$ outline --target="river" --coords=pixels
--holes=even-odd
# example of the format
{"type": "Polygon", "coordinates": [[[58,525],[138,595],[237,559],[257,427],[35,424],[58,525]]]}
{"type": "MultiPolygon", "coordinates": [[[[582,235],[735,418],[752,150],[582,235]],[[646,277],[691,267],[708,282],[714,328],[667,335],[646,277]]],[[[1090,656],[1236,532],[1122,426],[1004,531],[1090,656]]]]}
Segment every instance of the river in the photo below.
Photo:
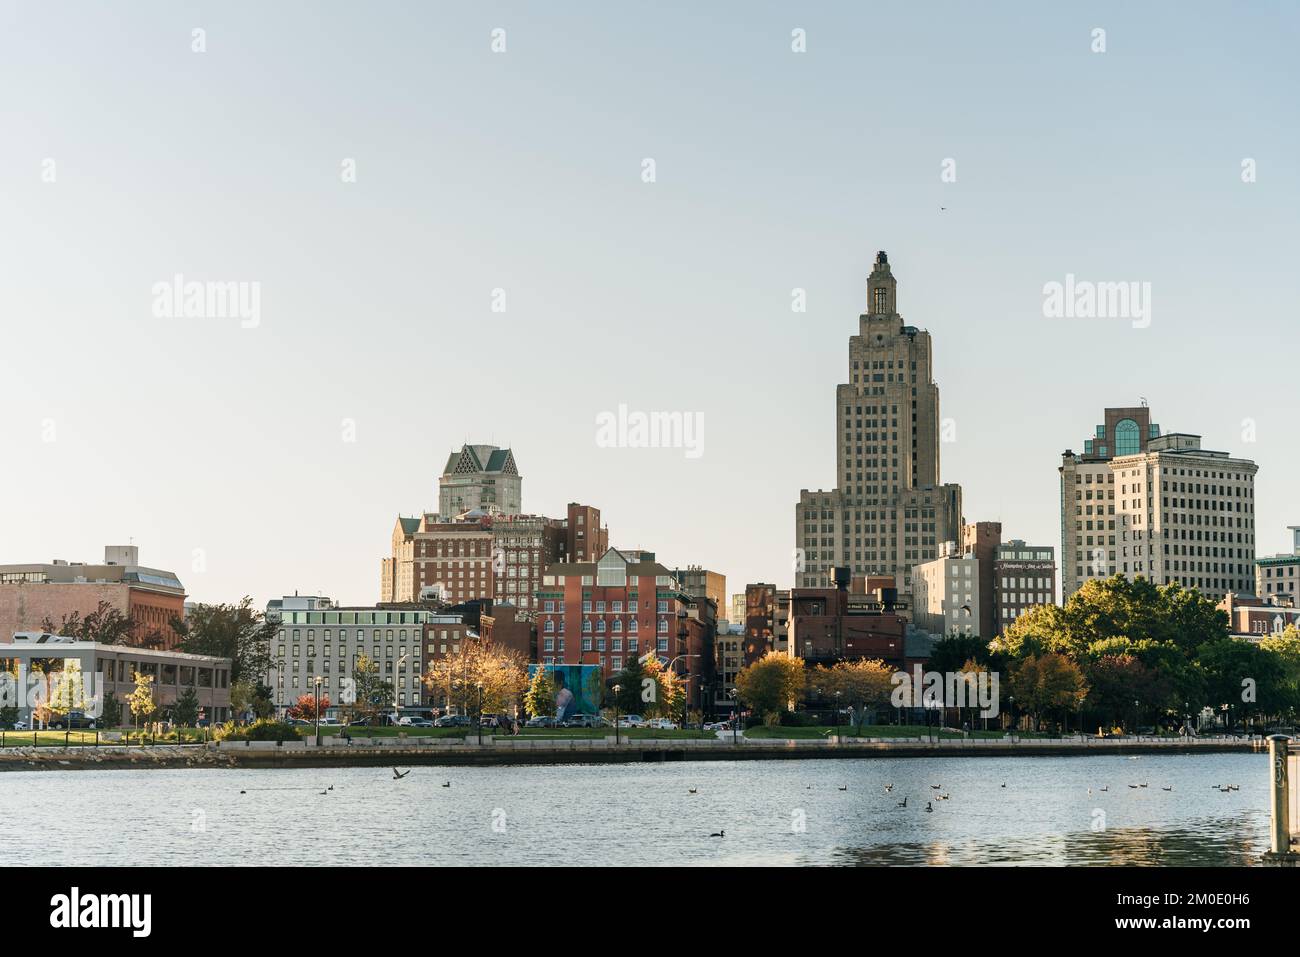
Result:
{"type": "Polygon", "coordinates": [[[480,767],[415,767],[401,780],[383,768],[305,769],[121,769],[20,771],[0,774],[0,865],[552,865],[777,865],[840,864],[1243,865],[1253,863],[1268,845],[1268,758],[1255,754],[1143,755],[1139,756],[824,759],[608,765],[480,767]],[[1218,784],[1241,787],[1221,794],[1218,784]]]}

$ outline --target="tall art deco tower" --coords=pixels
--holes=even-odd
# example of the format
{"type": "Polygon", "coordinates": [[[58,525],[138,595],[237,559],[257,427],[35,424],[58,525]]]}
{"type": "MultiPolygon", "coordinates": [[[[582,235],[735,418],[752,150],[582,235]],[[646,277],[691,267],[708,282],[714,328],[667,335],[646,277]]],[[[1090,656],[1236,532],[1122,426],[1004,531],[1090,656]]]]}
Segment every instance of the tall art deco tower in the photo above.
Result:
{"type": "Polygon", "coordinates": [[[961,540],[961,486],[940,484],[940,420],[938,388],[932,377],[932,347],[929,332],[904,324],[896,308],[896,284],[885,252],[878,252],[867,286],[867,312],[859,317],[858,333],[849,339],[848,382],[836,386],[837,486],[833,491],[802,491],[796,510],[796,587],[826,586],[831,568],[846,565],[856,575],[893,577],[899,590],[910,590],[910,574],[914,565],[936,558],[942,543],[961,540]]]}

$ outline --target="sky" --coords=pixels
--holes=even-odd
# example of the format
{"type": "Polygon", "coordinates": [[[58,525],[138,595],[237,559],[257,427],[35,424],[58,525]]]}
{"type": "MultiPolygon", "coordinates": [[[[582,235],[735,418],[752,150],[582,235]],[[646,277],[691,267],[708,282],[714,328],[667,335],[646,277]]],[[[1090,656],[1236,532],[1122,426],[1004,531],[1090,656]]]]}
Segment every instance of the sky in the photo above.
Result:
{"type": "Polygon", "coordinates": [[[903,319],[932,333],[943,417],[942,480],[963,485],[965,521],[1002,521],[1005,536],[1060,547],[1058,471],[1062,449],[1080,450],[1106,407],[1148,403],[1164,430],[1200,433],[1206,446],[1256,460],[1258,553],[1282,551],[1299,516],[1295,394],[1300,138],[1295,109],[1300,11],[1294,4],[780,3],[0,3],[0,563],[101,559],[104,544],[135,542],[143,564],[177,571],[194,601],[257,601],[297,591],[373,603],[395,516],[436,508],[438,472],[464,441],[511,446],[523,478],[524,511],[562,517],[570,500],[601,507],[616,546],[652,549],[666,565],[700,564],[725,574],[732,593],[751,580],[789,585],[798,492],[835,485],[834,404],[876,250],[888,251],[903,319]],[[1046,316],[1043,286],[1067,279],[1150,284],[1150,320],[1046,316]],[[623,405],[631,412],[682,412],[703,427],[691,448],[610,447],[596,423],[623,405]],[[238,283],[245,304],[168,305],[164,291],[179,274],[184,282],[238,283]]]}

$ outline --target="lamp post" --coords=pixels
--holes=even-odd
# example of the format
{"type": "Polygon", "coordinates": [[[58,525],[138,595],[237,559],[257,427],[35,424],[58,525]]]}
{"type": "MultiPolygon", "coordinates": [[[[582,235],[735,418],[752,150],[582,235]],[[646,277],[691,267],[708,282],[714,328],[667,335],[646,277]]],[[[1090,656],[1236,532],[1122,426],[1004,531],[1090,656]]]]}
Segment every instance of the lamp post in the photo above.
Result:
{"type": "Polygon", "coordinates": [[[394,726],[397,724],[398,704],[398,683],[397,679],[410,653],[400,655],[394,672],[393,691],[393,699],[392,703],[393,713],[392,717],[394,726]]]}
{"type": "Polygon", "coordinates": [[[478,694],[478,703],[476,713],[476,720],[478,739],[478,744],[482,746],[482,723],[483,701],[484,691],[482,681],[476,683],[478,694]]]}
{"type": "Polygon", "coordinates": [[[620,714],[619,707],[619,696],[622,690],[621,684],[616,683],[612,688],[614,694],[615,726],[615,741],[616,747],[619,743],[620,732],[619,725],[620,714]]]}
{"type": "Polygon", "coordinates": [[[314,707],[315,733],[316,745],[319,749],[321,743],[319,719],[320,721],[320,698],[321,676],[317,675],[314,679],[314,707]]]}
{"type": "Polygon", "coordinates": [[[737,726],[741,718],[737,691],[734,687],[729,691],[729,695],[732,699],[733,703],[733,746],[738,745],[738,737],[737,726]]]}
{"type": "Polygon", "coordinates": [[[1138,724],[1139,726],[1139,700],[1135,698],[1134,703],[1134,729],[1133,727],[1134,736],[1140,738],[1138,724]]]}
{"type": "Polygon", "coordinates": [[[835,735],[837,743],[839,742],[838,722],[840,698],[841,698],[841,691],[837,690],[834,692],[835,702],[835,714],[834,719],[835,735]]]}

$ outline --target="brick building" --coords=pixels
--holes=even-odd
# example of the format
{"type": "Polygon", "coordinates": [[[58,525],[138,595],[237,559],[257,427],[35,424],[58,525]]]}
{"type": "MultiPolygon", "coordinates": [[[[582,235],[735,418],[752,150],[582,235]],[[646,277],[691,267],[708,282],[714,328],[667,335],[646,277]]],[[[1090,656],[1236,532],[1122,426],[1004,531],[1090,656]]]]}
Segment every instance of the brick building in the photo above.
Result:
{"type": "Polygon", "coordinates": [[[541,664],[592,664],[601,666],[607,679],[622,670],[634,657],[643,658],[652,651],[676,672],[688,676],[688,699],[699,703],[705,685],[712,681],[717,609],[709,599],[697,599],[682,593],[674,576],[649,552],[641,551],[634,562],[618,550],[610,548],[595,562],[558,563],[546,569],[538,596],[539,606],[537,626],[538,659],[541,664]]]}
{"type": "Polygon", "coordinates": [[[179,639],[171,626],[172,619],[184,619],[185,589],[174,572],[139,565],[137,546],[106,546],[104,564],[90,564],[57,560],[47,564],[22,564],[0,565],[0,641],[10,642],[15,631],[40,631],[47,617],[55,627],[74,612],[81,618],[96,611],[103,601],[134,621],[130,643],[172,649],[179,639]]]}

